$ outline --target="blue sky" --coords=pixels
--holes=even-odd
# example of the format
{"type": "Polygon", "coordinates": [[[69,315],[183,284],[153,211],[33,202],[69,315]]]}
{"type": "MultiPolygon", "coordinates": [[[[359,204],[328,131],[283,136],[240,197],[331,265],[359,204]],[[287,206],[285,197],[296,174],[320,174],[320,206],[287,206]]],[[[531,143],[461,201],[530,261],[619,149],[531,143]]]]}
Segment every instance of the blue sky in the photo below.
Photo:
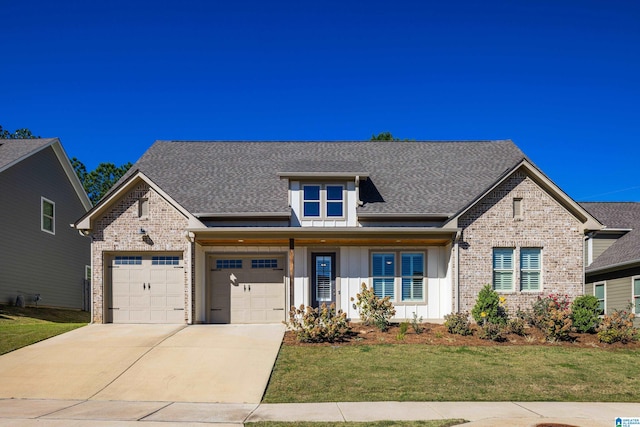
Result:
{"type": "Polygon", "coordinates": [[[0,125],[9,130],[26,127],[43,137],[58,136],[70,157],[78,157],[91,170],[101,162],[135,162],[156,139],[207,140],[361,140],[386,130],[401,138],[431,140],[511,139],[553,180],[577,201],[608,200],[640,201],[637,159],[640,149],[640,2],[635,0],[383,1],[143,1],[61,1],[0,0],[1,92],[0,125]]]}

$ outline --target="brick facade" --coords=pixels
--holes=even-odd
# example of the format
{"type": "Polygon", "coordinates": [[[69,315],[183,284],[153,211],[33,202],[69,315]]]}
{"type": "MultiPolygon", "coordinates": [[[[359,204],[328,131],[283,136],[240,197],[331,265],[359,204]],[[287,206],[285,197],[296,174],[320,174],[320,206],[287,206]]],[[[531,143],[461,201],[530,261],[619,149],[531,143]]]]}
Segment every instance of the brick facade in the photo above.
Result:
{"type": "Polygon", "coordinates": [[[193,314],[193,308],[188,305],[188,284],[192,269],[190,264],[192,261],[189,248],[190,244],[184,235],[189,220],[146,183],[142,182],[111,205],[110,210],[95,220],[92,235],[92,257],[93,265],[92,274],[93,322],[106,323],[104,306],[106,285],[107,270],[104,264],[109,262],[108,257],[119,252],[138,253],[165,252],[180,253],[184,267],[185,295],[184,299],[185,315],[185,323],[190,310],[193,314]],[[148,199],[148,217],[139,218],[139,199],[148,199]],[[149,236],[143,238],[138,231],[143,228],[149,236]]]}
{"type": "Polygon", "coordinates": [[[553,293],[567,294],[571,299],[583,293],[583,235],[580,221],[564,208],[522,171],[516,171],[513,175],[476,204],[459,219],[458,226],[463,229],[459,255],[459,277],[460,311],[470,311],[474,305],[479,291],[484,285],[492,283],[492,254],[495,247],[514,248],[514,291],[504,293],[509,311],[513,314],[517,308],[528,309],[538,296],[553,293]],[[519,290],[520,276],[520,248],[542,248],[542,288],[540,292],[523,292],[519,290]],[[522,218],[514,218],[513,198],[522,198],[522,218]]]}

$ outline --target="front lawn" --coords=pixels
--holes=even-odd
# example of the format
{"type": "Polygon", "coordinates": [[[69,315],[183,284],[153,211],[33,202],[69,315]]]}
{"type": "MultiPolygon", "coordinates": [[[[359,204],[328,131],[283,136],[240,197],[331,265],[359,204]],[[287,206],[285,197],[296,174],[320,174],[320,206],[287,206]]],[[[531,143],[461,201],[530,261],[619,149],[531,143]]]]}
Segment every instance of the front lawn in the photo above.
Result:
{"type": "Polygon", "coordinates": [[[37,307],[28,307],[24,308],[0,305],[0,354],[4,354],[17,349],[34,343],[69,331],[85,325],[90,321],[90,313],[74,310],[56,309],[37,307]]]}
{"type": "Polygon", "coordinates": [[[420,344],[336,345],[309,346],[283,345],[274,368],[263,402],[268,403],[291,402],[364,401],[601,401],[640,402],[640,349],[611,349],[542,345],[518,346],[452,346],[420,344]]]}

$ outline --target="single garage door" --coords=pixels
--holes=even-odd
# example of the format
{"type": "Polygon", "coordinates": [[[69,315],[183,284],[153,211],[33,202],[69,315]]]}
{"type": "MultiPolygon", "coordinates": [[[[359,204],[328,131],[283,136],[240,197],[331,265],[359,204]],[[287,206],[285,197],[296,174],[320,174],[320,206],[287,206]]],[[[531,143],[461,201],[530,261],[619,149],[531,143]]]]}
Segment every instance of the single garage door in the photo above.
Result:
{"type": "Polygon", "coordinates": [[[210,261],[211,271],[209,283],[209,322],[214,323],[278,323],[285,320],[285,311],[284,256],[259,256],[212,257],[210,261]]]}
{"type": "Polygon", "coordinates": [[[111,303],[108,308],[113,323],[185,323],[184,298],[184,268],[179,255],[121,255],[113,256],[110,263],[111,279],[111,303]]]}

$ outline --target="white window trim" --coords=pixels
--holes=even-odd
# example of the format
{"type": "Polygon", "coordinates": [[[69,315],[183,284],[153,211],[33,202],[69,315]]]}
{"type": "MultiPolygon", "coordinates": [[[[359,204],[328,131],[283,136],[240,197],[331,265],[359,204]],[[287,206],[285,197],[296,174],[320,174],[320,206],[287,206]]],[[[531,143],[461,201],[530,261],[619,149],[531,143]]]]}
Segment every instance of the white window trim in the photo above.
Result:
{"type": "MultiPolygon", "coordinates": [[[[636,275],[631,277],[631,301],[634,305],[632,309],[634,314],[636,314],[636,317],[640,315],[636,313],[636,309],[635,305],[636,301],[636,295],[634,294],[635,286],[635,280],[640,280],[640,275],[636,275]]],[[[640,301],[640,294],[638,294],[639,299],[640,301]]],[[[595,294],[595,290],[594,288],[594,292],[595,294]]],[[[606,305],[606,300],[605,303],[606,305]]]]}
{"type": "MultiPolygon", "coordinates": [[[[333,183],[329,182],[325,183],[309,182],[301,183],[300,190],[300,212],[302,219],[307,220],[339,220],[337,221],[345,220],[347,216],[347,202],[348,198],[347,189],[347,184],[343,182],[339,182],[333,183]],[[327,186],[337,186],[342,187],[342,216],[328,216],[327,211],[328,203],[331,203],[327,198],[327,186]],[[305,187],[311,187],[315,186],[319,187],[319,201],[320,207],[318,216],[306,216],[304,210],[305,199],[304,198],[304,191],[305,187]]],[[[316,202],[311,200],[307,202],[316,202]]]]}
{"type": "Polygon", "coordinates": [[[41,217],[40,215],[41,223],[41,231],[54,235],[55,235],[55,231],[56,227],[55,228],[56,209],[55,202],[51,201],[51,200],[41,196],[41,201],[40,205],[41,209],[41,217]],[[53,214],[51,218],[52,222],[52,230],[49,230],[44,227],[44,202],[46,202],[52,205],[53,207],[53,214]]]}
{"type": "MultiPolygon", "coordinates": [[[[602,282],[597,282],[593,283],[593,294],[597,299],[596,292],[596,286],[602,285],[604,290],[603,300],[604,304],[604,310],[602,315],[599,316],[604,316],[607,312],[607,292],[606,281],[600,281],[602,282]]],[[[597,300],[600,301],[600,299],[597,300]]]]}
{"type": "Polygon", "coordinates": [[[519,247],[518,264],[520,275],[518,279],[520,286],[520,291],[524,293],[538,293],[542,292],[544,288],[543,277],[543,272],[544,270],[543,265],[544,261],[543,256],[543,248],[535,247],[519,247]],[[535,270],[526,270],[522,268],[522,249],[535,249],[539,250],[540,254],[540,268],[535,270]],[[539,289],[535,290],[527,290],[523,289],[522,276],[522,272],[535,272],[536,270],[539,274],[539,289]]]}
{"type": "MultiPolygon", "coordinates": [[[[399,250],[393,249],[391,250],[372,250],[369,255],[370,271],[369,281],[373,288],[373,256],[376,254],[393,254],[394,258],[394,271],[393,282],[394,286],[393,295],[390,299],[394,304],[395,306],[408,305],[423,304],[427,302],[427,251],[416,249],[399,250]],[[402,300],[402,278],[411,276],[402,276],[402,254],[422,254],[423,258],[423,274],[422,278],[423,292],[423,299],[416,299],[402,300]]],[[[374,276],[377,277],[391,277],[389,276],[374,276]]]]}

